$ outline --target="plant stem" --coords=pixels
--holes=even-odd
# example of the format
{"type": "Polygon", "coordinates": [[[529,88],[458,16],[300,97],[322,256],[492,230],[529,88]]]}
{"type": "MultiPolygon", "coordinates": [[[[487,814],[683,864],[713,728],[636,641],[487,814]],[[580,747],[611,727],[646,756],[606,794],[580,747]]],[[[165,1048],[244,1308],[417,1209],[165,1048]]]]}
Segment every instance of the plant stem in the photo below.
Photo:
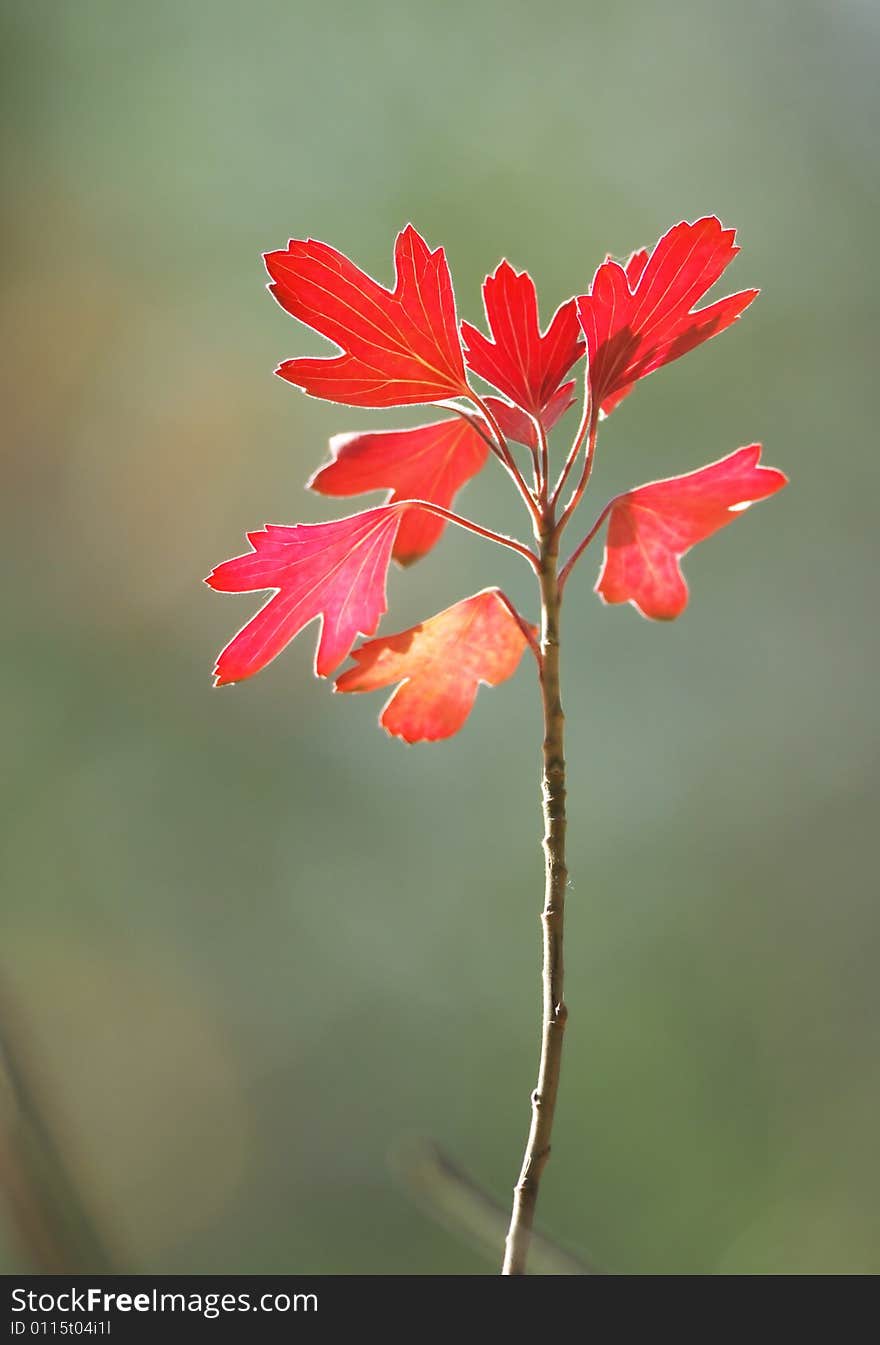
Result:
{"type": "Polygon", "coordinates": [[[431,501],[414,499],[405,501],[406,506],[416,506],[474,534],[503,546],[523,556],[529,563],[537,575],[540,571],[540,561],[530,549],[511,538],[483,527],[431,501]]]}
{"type": "Polygon", "coordinates": [[[559,590],[561,595],[570,574],[580,557],[595,538],[619,497],[614,497],[604,508],[584,538],[561,569],[559,576],[559,590]]]}
{"type": "Polygon", "coordinates": [[[589,418],[587,445],[581,477],[566,506],[559,520],[556,532],[561,533],[578,507],[589,482],[595,457],[598,427],[598,409],[589,418]]]}
{"type": "Polygon", "coordinates": [[[480,412],[490,427],[497,441],[494,445],[490,444],[514,481],[527,508],[536,530],[541,526],[542,516],[540,508],[521,474],[497,420],[487,403],[475,392],[470,390],[470,399],[480,412]]]}
{"type": "MultiPolygon", "coordinates": [[[[390,1156],[394,1173],[403,1183],[409,1195],[436,1221],[464,1237],[482,1252],[493,1256],[508,1221],[508,1211],[466,1174],[432,1138],[411,1135],[396,1143],[390,1156]]],[[[537,1274],[577,1276],[594,1275],[600,1273],[590,1264],[534,1230],[530,1248],[530,1263],[537,1274]]]]}
{"type": "Polygon", "coordinates": [[[541,530],[539,576],[542,606],[540,679],[544,726],[542,780],[542,800],[544,824],[545,896],[541,919],[543,932],[542,1005],[542,1035],[538,1082],[532,1096],[532,1118],[521,1171],[516,1185],[502,1273],[506,1275],[525,1275],[530,1238],[541,1176],[550,1154],[550,1144],[558,1087],[567,1010],[563,996],[563,927],[567,872],[565,856],[566,813],[565,803],[564,717],[560,696],[560,653],[559,626],[561,597],[558,576],[558,533],[550,516],[541,530]]]}

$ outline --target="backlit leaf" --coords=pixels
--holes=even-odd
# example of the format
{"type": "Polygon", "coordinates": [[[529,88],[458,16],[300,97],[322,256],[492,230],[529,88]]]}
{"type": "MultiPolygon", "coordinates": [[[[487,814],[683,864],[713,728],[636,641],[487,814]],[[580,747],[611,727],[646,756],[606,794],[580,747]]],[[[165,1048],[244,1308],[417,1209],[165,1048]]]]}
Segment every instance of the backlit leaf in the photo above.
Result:
{"type": "Polygon", "coordinates": [[[468,366],[523,410],[539,416],[570,369],[584,351],[574,298],[557,310],[545,334],[541,334],[535,285],[528,273],[517,273],[507,261],[502,261],[494,273],[484,281],[483,294],[486,317],[492,336],[491,340],[469,323],[462,323],[468,366]]]}
{"type": "Polygon", "coordinates": [[[314,617],[322,618],[314,671],[320,676],[328,676],[342,661],[359,635],[372,635],[386,609],[386,576],[398,528],[410,505],[386,505],[350,517],[319,524],[286,526],[270,525],[247,536],[253,550],[216,566],[205,582],[217,591],[235,593],[274,589],[273,596],[220,653],[215,669],[216,685],[240,681],[263,669],[314,617]]]}
{"type": "Polygon", "coordinates": [[[411,743],[450,737],[462,727],[473,706],[480,683],[496,686],[514,674],[528,640],[499,590],[491,588],[462,601],[407,631],[371,641],[351,653],[358,666],[342,673],[335,683],[337,692],[362,692],[399,684],[381,713],[380,722],[389,733],[411,743]]]}
{"type": "Polygon", "coordinates": [[[291,240],[286,249],[267,253],[264,260],[272,280],[270,290],[284,309],[335,343],[343,353],[337,357],[286,360],[276,372],[314,397],[365,407],[383,407],[434,402],[468,393],[450,275],[443,248],[432,252],[416,230],[408,225],[395,240],[395,289],[384,288],[333,247],[313,240],[291,240]]]}
{"type": "Polygon", "coordinates": [[[679,223],[660,239],[650,255],[644,250],[633,254],[625,266],[609,258],[596,271],[589,294],[577,300],[579,319],[587,340],[590,383],[594,400],[607,415],[631,390],[637,380],[678,358],[731,325],[759,293],[748,289],[695,311],[694,306],[713,285],[738,252],[734,229],[725,229],[713,215],[691,223],[679,223]]]}
{"type": "MultiPolygon", "coordinates": [[[[498,398],[490,396],[484,399],[495,417],[506,439],[534,448],[538,446],[538,437],[534,422],[524,411],[498,398]]],[[[547,403],[542,412],[540,418],[545,431],[549,432],[575,402],[574,394],[575,382],[571,380],[561,385],[547,403]]]]}
{"type": "Polygon", "coordinates": [[[761,446],[755,443],[692,473],[648,484],[617,498],[611,507],[604,563],[595,589],[607,604],[630,602],[646,617],[668,621],[679,615],[687,604],[688,592],[679,561],[689,549],[732,521],[750,504],[775,493],[788,483],[781,471],[759,465],[761,446]]]}
{"type": "MultiPolygon", "coordinates": [[[[389,490],[388,502],[421,498],[448,508],[460,488],[483,467],[489,451],[485,440],[466,419],[458,418],[409,429],[338,435],[330,441],[332,461],[317,471],[308,484],[312,489],[327,496],[344,497],[378,489],[389,490]]],[[[445,526],[444,520],[423,510],[410,510],[401,522],[392,553],[401,564],[409,564],[425,554],[438,540],[445,526]]]]}

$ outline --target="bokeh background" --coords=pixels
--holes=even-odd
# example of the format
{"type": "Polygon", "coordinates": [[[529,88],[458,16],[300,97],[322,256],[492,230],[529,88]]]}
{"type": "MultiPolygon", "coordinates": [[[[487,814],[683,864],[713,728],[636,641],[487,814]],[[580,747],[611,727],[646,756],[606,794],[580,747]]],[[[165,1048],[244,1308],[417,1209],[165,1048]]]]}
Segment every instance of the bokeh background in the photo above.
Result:
{"type": "MultiPolygon", "coordinates": [[[[600,257],[652,242],[676,220],[716,211],[744,245],[727,287],[763,286],[762,297],[738,327],[642,385],[605,428],[594,497],[705,463],[757,438],[793,483],[690,558],[691,605],[681,622],[658,627],[592,596],[597,556],[572,581],[566,609],[572,883],[567,951],[571,1022],[554,1157],[541,1195],[541,1226],[567,1247],[616,1272],[865,1272],[879,1269],[876,703],[877,7],[864,0],[704,0],[451,4],[201,0],[3,0],[4,334],[3,937],[0,953],[2,1267],[105,1266],[148,1272],[491,1273],[496,1259],[430,1219],[388,1161],[410,1135],[429,1134],[505,1204],[521,1158],[537,1052],[540,865],[537,798],[538,704],[530,672],[480,699],[466,733],[442,746],[407,749],[376,731],[380,698],[335,698],[311,676],[313,631],[250,685],[213,692],[211,658],[255,604],[210,593],[199,581],[255,525],[326,517],[327,505],[301,491],[334,432],[410,419],[313,403],[271,375],[277,360],[323,346],[267,298],[259,252],[299,235],[330,240],[387,283],[393,234],[409,219],[450,253],[461,315],[479,320],[479,282],[503,254],[537,278],[545,314],[588,283],[600,257]]],[[[391,584],[391,631],[492,582],[529,604],[530,576],[516,560],[459,535],[391,584]]],[[[510,531],[522,525],[504,475],[487,471],[466,492],[466,511],[510,531]]]]}

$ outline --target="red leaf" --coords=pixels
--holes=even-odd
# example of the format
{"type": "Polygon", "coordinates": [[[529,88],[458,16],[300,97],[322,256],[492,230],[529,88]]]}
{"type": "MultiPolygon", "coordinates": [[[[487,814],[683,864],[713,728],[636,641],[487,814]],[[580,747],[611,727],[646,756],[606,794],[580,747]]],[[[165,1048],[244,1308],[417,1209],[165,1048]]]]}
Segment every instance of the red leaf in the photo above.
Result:
{"type": "MultiPolygon", "coordinates": [[[[490,407],[502,431],[507,439],[532,448],[537,447],[538,437],[533,420],[523,411],[499,398],[489,396],[484,401],[490,407]]],[[[549,431],[573,405],[575,398],[572,394],[576,383],[572,380],[561,385],[546,404],[540,416],[545,431],[549,431]]]]}
{"type": "Polygon", "coordinates": [[[690,474],[650,483],[615,499],[611,508],[604,563],[595,589],[607,604],[631,602],[645,617],[668,621],[679,615],[687,604],[688,590],[678,561],[692,546],[733,521],[750,504],[775,493],[788,483],[784,473],[759,465],[761,446],[757,444],[742,448],[724,458],[690,474]]]}
{"type": "Polygon", "coordinates": [[[486,278],[483,287],[485,315],[494,340],[490,340],[469,323],[461,323],[468,364],[478,374],[530,414],[539,415],[571,367],[583,353],[584,346],[579,329],[575,299],[568,301],[558,309],[544,335],[540,331],[535,284],[527,272],[518,274],[507,261],[502,261],[493,275],[486,278]]]}
{"type": "Polygon", "coordinates": [[[350,517],[319,524],[288,526],[270,525],[247,536],[254,550],[218,565],[205,582],[219,592],[246,592],[273,589],[273,596],[220,653],[215,670],[217,686],[239,681],[261,671],[314,617],[322,617],[315,667],[316,675],[327,676],[342,662],[359,634],[372,635],[386,609],[385,582],[395,537],[407,505],[385,505],[350,517]]]}
{"type": "Polygon", "coordinates": [[[379,718],[388,733],[411,743],[450,737],[463,726],[475,702],[479,683],[496,686],[514,674],[527,643],[526,636],[498,589],[488,589],[460,602],[407,631],[368,642],[351,653],[358,666],[339,675],[335,690],[342,692],[364,692],[399,683],[379,718]]]}
{"type": "MultiPolygon", "coordinates": [[[[308,483],[313,490],[328,496],[349,496],[377,489],[390,490],[389,503],[407,499],[424,499],[448,509],[459,489],[484,466],[488,453],[487,443],[467,420],[458,418],[409,429],[338,435],[330,441],[332,461],[318,470],[308,483]]],[[[401,564],[409,564],[424,555],[437,542],[445,526],[444,520],[423,510],[412,510],[402,519],[392,554],[401,564]]]]}
{"type": "Polygon", "coordinates": [[[282,308],[337,344],[344,354],[330,359],[301,358],[285,361],[277,371],[281,377],[302,387],[309,395],[351,405],[381,407],[433,402],[468,393],[458,332],[454,298],[447,262],[442,248],[432,252],[413,226],[406,226],[395,242],[395,288],[390,292],[333,248],[322,242],[291,240],[286,249],[265,254],[265,262],[273,283],[269,287],[282,308]]]}
{"type": "Polygon", "coordinates": [[[634,253],[625,267],[609,258],[597,269],[589,295],[577,299],[579,319],[587,339],[590,383],[594,399],[607,415],[630,391],[636,381],[686,353],[731,325],[757,295],[757,290],[742,291],[694,312],[692,307],[718,279],[740,249],[734,245],[735,229],[724,229],[715,216],[678,224],[660,239],[649,258],[647,251],[634,253]]]}

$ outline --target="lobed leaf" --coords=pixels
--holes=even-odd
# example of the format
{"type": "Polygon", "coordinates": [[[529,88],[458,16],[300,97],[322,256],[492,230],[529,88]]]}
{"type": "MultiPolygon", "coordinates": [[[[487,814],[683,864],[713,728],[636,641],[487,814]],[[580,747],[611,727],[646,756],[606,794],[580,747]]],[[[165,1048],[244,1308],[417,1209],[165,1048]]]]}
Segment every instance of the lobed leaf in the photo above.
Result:
{"type": "Polygon", "coordinates": [[[754,443],[690,474],[650,483],[617,498],[611,505],[604,561],[595,589],[607,604],[630,602],[646,617],[671,621],[685,609],[689,594],[679,561],[692,547],[732,521],[750,504],[773,494],[788,484],[783,472],[759,465],[761,446],[754,443]]]}
{"type": "Polygon", "coordinates": [[[631,390],[635,382],[667,363],[672,362],[732,324],[759,293],[747,289],[694,312],[694,306],[720,276],[740,250],[734,245],[735,229],[725,229],[713,215],[691,223],[680,222],[661,238],[649,256],[646,250],[634,253],[624,266],[608,258],[596,271],[589,294],[577,299],[578,314],[587,342],[590,386],[594,402],[608,415],[631,390]]]}
{"type": "Polygon", "coordinates": [[[204,582],[217,591],[235,593],[273,589],[273,596],[220,653],[215,668],[216,686],[240,681],[262,670],[315,617],[322,619],[314,671],[319,676],[328,676],[343,660],[359,635],[372,635],[386,609],[386,577],[398,528],[407,511],[418,506],[397,504],[381,506],[354,516],[325,523],[289,526],[271,525],[247,535],[252,551],[219,564],[204,582]]]}
{"type": "Polygon", "coordinates": [[[383,407],[435,402],[468,393],[450,274],[443,249],[432,251],[411,224],[398,235],[394,248],[395,287],[389,292],[334,248],[313,240],[291,240],[287,248],[265,254],[273,295],[288,312],[337,344],[343,354],[334,358],[301,358],[284,361],[276,372],[314,397],[364,407],[383,407]]]}
{"type": "Polygon", "coordinates": [[[529,641],[503,595],[496,589],[488,589],[460,602],[404,632],[371,641],[351,653],[357,665],[339,675],[334,689],[341,692],[366,692],[399,683],[381,713],[380,722],[388,733],[411,743],[450,737],[462,727],[472,709],[480,683],[495,686],[512,676],[529,641]]]}
{"type": "Polygon", "coordinates": [[[517,273],[507,261],[501,261],[494,274],[484,280],[483,293],[485,314],[492,336],[491,340],[469,323],[463,322],[462,329],[468,366],[529,415],[540,416],[573,364],[583,355],[585,347],[580,333],[575,299],[569,300],[558,309],[544,334],[540,330],[536,289],[528,272],[517,273]]]}
{"type": "MultiPolygon", "coordinates": [[[[422,498],[448,509],[460,488],[483,467],[489,451],[486,442],[468,420],[457,418],[410,429],[336,435],[330,442],[332,460],[313,475],[308,484],[316,492],[333,497],[349,496],[377,489],[389,490],[388,503],[422,498]]],[[[423,510],[410,510],[402,520],[393,547],[394,558],[405,565],[417,560],[435,545],[446,526],[444,520],[423,510]]]]}

